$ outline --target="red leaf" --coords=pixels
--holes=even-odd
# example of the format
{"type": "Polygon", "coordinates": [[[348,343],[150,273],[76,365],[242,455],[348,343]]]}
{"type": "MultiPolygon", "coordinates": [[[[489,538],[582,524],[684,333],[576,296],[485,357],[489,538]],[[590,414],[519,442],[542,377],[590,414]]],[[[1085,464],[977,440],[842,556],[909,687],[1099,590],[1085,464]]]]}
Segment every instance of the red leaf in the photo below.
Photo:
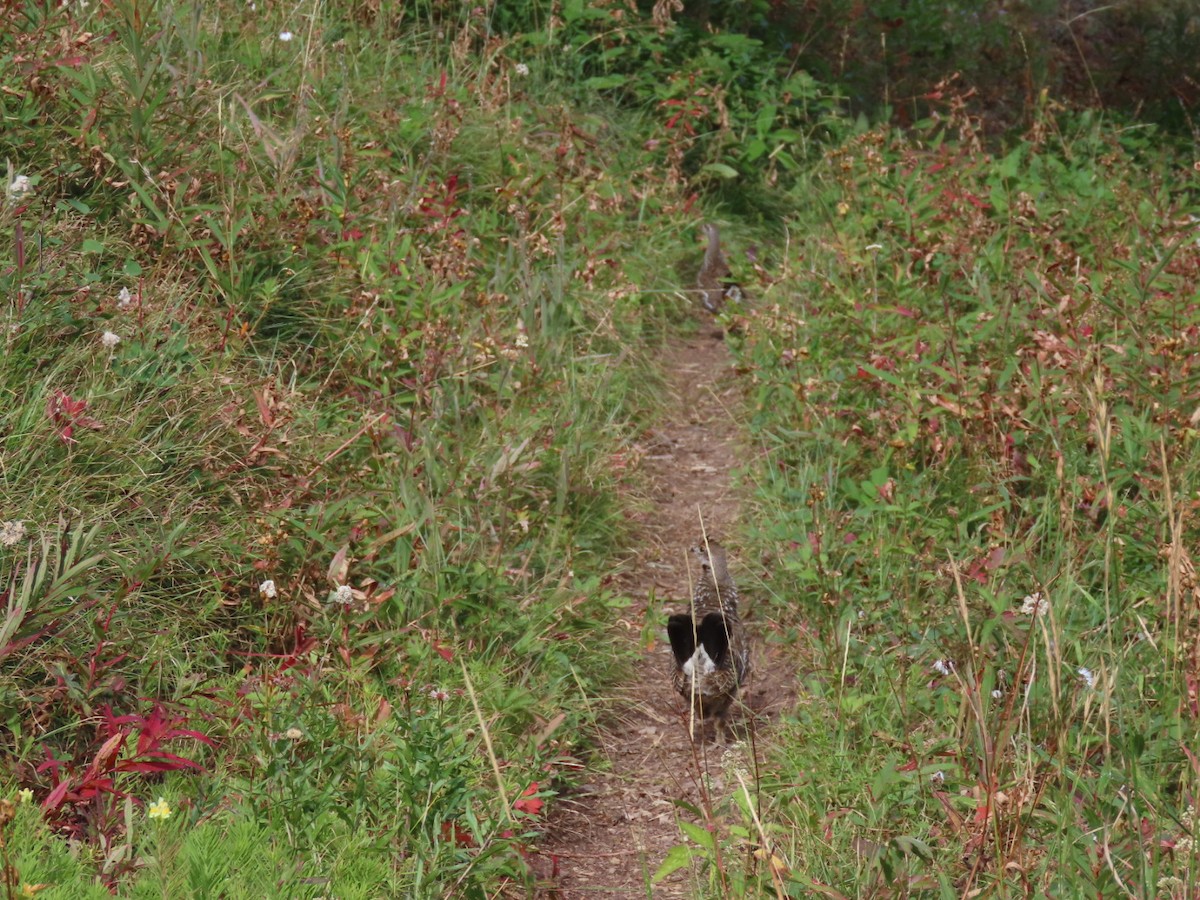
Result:
{"type": "Polygon", "coordinates": [[[475,847],[475,842],[470,832],[460,826],[457,822],[446,821],[442,823],[441,830],[442,839],[447,842],[452,842],[459,847],[475,847]]]}
{"type": "Polygon", "coordinates": [[[119,753],[122,746],[127,736],[124,732],[120,732],[107,739],[95,756],[88,769],[87,777],[93,777],[103,771],[107,771],[113,769],[113,761],[119,753]]]}
{"type": "Polygon", "coordinates": [[[454,654],[453,650],[442,645],[426,631],[422,630],[422,635],[433,649],[446,661],[452,662],[454,658],[454,654]]]}
{"type": "Polygon", "coordinates": [[[537,792],[539,787],[538,782],[532,782],[525,790],[520,798],[513,803],[514,809],[528,814],[534,816],[540,815],[544,804],[543,800],[534,796],[537,792]]]}
{"type": "Polygon", "coordinates": [[[63,781],[54,788],[42,803],[43,810],[50,811],[56,810],[62,803],[69,789],[70,785],[69,781],[63,781]]]}
{"type": "Polygon", "coordinates": [[[260,418],[264,425],[269,428],[273,426],[275,421],[268,397],[264,391],[254,390],[254,395],[260,418]]]}
{"type": "Polygon", "coordinates": [[[986,210],[991,208],[991,204],[983,200],[978,198],[969,192],[965,191],[964,190],[963,195],[967,202],[979,210],[986,210]]]}

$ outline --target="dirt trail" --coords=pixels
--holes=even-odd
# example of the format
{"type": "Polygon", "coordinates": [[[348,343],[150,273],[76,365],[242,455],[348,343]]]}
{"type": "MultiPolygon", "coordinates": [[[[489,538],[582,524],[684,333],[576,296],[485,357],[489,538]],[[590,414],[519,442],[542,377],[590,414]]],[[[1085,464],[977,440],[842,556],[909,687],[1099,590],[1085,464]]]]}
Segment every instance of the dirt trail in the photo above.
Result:
{"type": "MultiPolygon", "coordinates": [[[[589,782],[554,803],[545,840],[540,847],[545,897],[572,900],[583,898],[651,896],[650,879],[671,847],[681,842],[679,800],[702,807],[701,772],[706,772],[719,791],[724,779],[721,761],[724,753],[745,754],[744,747],[728,751],[710,740],[693,746],[688,735],[686,704],[670,687],[670,647],[659,627],[653,649],[643,653],[629,682],[622,687],[602,739],[589,782]]],[[[683,609],[690,593],[687,550],[701,539],[700,513],[710,538],[732,537],[739,504],[732,490],[731,473],[738,464],[739,445],[735,415],[740,406],[725,345],[705,328],[695,337],[677,339],[663,357],[672,398],[666,414],[647,440],[643,465],[649,482],[651,507],[640,516],[641,552],[627,565],[622,588],[635,602],[621,623],[630,641],[639,641],[652,594],[656,601],[650,614],[663,619],[662,608],[683,609]]],[[[791,681],[764,677],[773,669],[759,640],[752,655],[757,672],[743,695],[751,710],[734,717],[739,734],[787,704],[791,698],[791,681]]],[[[653,898],[696,897],[694,874],[685,868],[652,888],[653,898]]],[[[753,566],[738,557],[736,542],[731,550],[731,574],[741,587],[753,566]]],[[[753,598],[743,601],[743,613],[754,634],[753,598]]]]}

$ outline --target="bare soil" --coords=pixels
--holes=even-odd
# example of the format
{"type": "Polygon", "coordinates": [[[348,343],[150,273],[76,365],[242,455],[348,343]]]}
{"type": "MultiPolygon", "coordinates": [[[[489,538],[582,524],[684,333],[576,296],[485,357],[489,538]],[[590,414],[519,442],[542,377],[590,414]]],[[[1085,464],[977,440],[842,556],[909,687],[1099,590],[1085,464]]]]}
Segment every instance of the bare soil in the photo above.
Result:
{"type": "Polygon", "coordinates": [[[654,634],[653,646],[644,648],[631,679],[620,688],[584,783],[551,804],[547,830],[539,848],[540,896],[565,900],[603,896],[673,898],[697,896],[698,873],[686,867],[653,886],[650,880],[671,848],[684,841],[677,821],[699,819],[681,804],[705,810],[708,795],[724,796],[727,762],[750,768],[749,753],[762,755],[765,722],[794,701],[794,680],[774,653],[757,641],[752,656],[755,673],[741,696],[744,704],[732,722],[736,741],[717,743],[711,725],[705,734],[690,738],[687,705],[670,686],[671,654],[665,636],[665,611],[685,608],[691,592],[687,550],[701,541],[702,532],[731,546],[731,572],[743,595],[741,612],[754,636],[753,602],[738,574],[755,567],[740,559],[733,533],[739,506],[730,477],[742,453],[737,422],[740,406],[725,343],[706,326],[695,337],[679,338],[667,349],[663,362],[671,397],[665,416],[644,442],[643,468],[648,487],[647,509],[639,516],[640,550],[625,568],[622,587],[635,603],[620,624],[627,640],[640,644],[644,633],[654,634]],[[643,629],[649,616],[654,628],[643,629]]]}

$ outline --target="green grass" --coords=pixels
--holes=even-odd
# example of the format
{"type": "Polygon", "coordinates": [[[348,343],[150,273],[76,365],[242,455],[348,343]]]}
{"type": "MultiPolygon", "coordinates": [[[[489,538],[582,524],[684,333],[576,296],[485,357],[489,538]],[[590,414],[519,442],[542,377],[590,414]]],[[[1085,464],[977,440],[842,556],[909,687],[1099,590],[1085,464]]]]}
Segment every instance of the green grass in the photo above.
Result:
{"type": "Polygon", "coordinates": [[[924,123],[912,134],[877,128],[830,152],[809,176],[810,212],[792,223],[787,273],[746,320],[737,353],[745,377],[749,425],[760,453],[743,475],[754,498],[746,538],[774,559],[759,598],[760,616],[798,648],[803,692],[756,784],[762,831],[736,809],[724,819],[730,846],[753,838],[777,855],[774,872],[758,857],[724,853],[722,871],[712,870],[714,892],[846,896],[1188,896],[1200,861],[1195,854],[1197,615],[1191,557],[1198,532],[1190,512],[1200,481],[1195,455],[1197,284],[1200,254],[1189,212],[1190,159],[1153,151],[1140,133],[1084,116],[1055,131],[1048,121],[993,157],[971,149],[973,125],[952,112],[947,123],[924,123]]]}
{"type": "Polygon", "coordinates": [[[614,459],[657,403],[649,355],[682,305],[656,270],[679,243],[678,195],[652,182],[637,115],[597,105],[586,115],[554,102],[566,85],[532,57],[485,40],[471,19],[438,23],[393,9],[255,9],[240,3],[177,7],[125,3],[60,9],[27,4],[3,12],[3,159],[34,188],[0,200],[5,351],[0,367],[0,521],[15,524],[0,557],[6,609],[0,643],[0,784],[30,790],[46,815],[38,827],[25,807],[11,838],[20,884],[49,883],[45,896],[78,896],[94,880],[130,896],[284,896],[476,896],[529,877],[522,852],[538,819],[519,798],[546,795],[569,772],[627,652],[609,638],[608,621],[627,602],[604,585],[628,538],[614,459]],[[45,853],[51,828],[84,841],[79,857],[45,853]],[[173,810],[165,821],[147,817],[159,795],[173,810]],[[227,851],[241,875],[212,861],[227,851]]]}
{"type": "Polygon", "coordinates": [[[0,592],[0,797],[33,799],[0,811],[10,893],[45,884],[43,896],[489,896],[533,887],[525,856],[541,821],[539,802],[572,777],[629,652],[609,628],[627,602],[607,585],[628,541],[624,452],[658,406],[654,353],[687,308],[677,289],[701,190],[724,203],[732,251],[760,242],[761,283],[731,342],[746,395],[745,557],[772,560],[751,598],[761,630],[796,647],[802,694],[741,792],[714,796],[667,866],[701,857],[714,896],[1185,896],[1195,878],[1197,615],[1195,578],[1197,250],[1191,164],[1150,129],[1043,110],[1027,134],[988,151],[958,101],[908,133],[844,121],[829,90],[742,36],[694,33],[568,4],[561,24],[535,4],[480,17],[430,4],[269,7],[223,1],[186,7],[121,3],[13,6],[0,13],[0,149],[7,188],[0,200],[0,592]]]}

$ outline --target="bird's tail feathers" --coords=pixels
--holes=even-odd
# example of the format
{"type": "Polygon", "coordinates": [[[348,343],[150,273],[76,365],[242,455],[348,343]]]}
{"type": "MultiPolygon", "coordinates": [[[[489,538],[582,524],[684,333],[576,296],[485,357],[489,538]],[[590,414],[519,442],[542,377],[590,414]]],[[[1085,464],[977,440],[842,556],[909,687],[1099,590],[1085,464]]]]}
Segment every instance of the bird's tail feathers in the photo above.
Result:
{"type": "Polygon", "coordinates": [[[680,667],[695,655],[697,645],[702,646],[709,659],[720,668],[729,656],[729,635],[724,615],[718,611],[705,614],[698,624],[687,614],[677,614],[670,616],[667,626],[668,635],[675,660],[680,667]]]}

